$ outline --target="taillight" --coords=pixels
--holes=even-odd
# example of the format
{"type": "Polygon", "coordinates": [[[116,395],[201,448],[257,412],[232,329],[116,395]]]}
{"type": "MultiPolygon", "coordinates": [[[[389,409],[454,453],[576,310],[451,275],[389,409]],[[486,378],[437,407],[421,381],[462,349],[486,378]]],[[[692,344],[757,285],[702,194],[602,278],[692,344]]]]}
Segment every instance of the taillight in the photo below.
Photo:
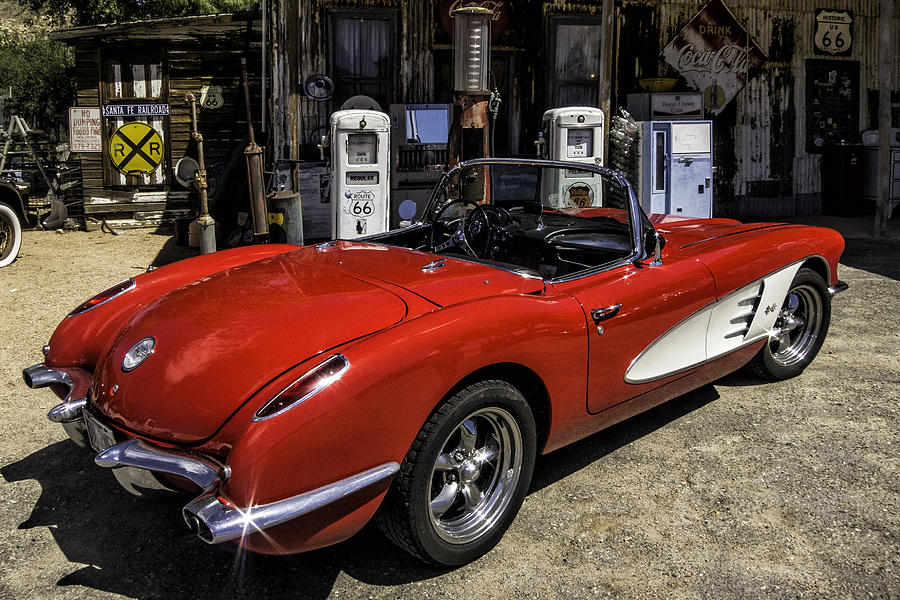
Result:
{"type": "Polygon", "coordinates": [[[134,279],[128,279],[117,284],[107,289],[88,300],[84,302],[73,310],[66,316],[70,317],[78,315],[93,309],[134,288],[136,284],[134,279]]]}
{"type": "Polygon", "coordinates": [[[263,420],[282,413],[305,401],[338,380],[349,367],[349,361],[342,355],[336,354],[325,360],[296,380],[270,400],[257,411],[254,417],[255,421],[263,420]]]}

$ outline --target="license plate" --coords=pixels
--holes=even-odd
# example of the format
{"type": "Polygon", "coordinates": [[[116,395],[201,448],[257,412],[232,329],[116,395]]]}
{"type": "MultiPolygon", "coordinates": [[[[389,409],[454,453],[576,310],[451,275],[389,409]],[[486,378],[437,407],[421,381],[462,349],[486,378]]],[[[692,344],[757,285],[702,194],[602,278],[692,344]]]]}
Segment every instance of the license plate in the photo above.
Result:
{"type": "Polygon", "coordinates": [[[86,411],[82,411],[92,447],[98,452],[100,452],[112,446],[116,443],[112,429],[97,420],[86,411]]]}

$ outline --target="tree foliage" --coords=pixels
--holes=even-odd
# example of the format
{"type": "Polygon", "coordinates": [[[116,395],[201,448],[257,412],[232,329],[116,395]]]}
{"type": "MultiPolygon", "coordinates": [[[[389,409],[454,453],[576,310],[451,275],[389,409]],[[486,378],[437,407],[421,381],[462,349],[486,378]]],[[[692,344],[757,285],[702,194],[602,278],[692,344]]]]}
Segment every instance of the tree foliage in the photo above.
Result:
{"type": "Polygon", "coordinates": [[[55,22],[61,22],[59,16],[52,18],[41,12],[30,11],[9,1],[2,1],[0,5],[0,94],[3,98],[3,108],[0,112],[4,127],[10,115],[16,114],[24,118],[32,128],[51,130],[58,129],[64,121],[67,108],[73,104],[74,84],[71,75],[73,60],[72,52],[65,44],[49,40],[48,33],[55,22]]]}
{"type": "Polygon", "coordinates": [[[45,10],[52,14],[61,15],[71,14],[75,25],[84,25],[130,21],[150,18],[173,17],[245,10],[257,3],[256,0],[127,0],[123,1],[111,0],[23,0],[36,10],[45,10]]]}

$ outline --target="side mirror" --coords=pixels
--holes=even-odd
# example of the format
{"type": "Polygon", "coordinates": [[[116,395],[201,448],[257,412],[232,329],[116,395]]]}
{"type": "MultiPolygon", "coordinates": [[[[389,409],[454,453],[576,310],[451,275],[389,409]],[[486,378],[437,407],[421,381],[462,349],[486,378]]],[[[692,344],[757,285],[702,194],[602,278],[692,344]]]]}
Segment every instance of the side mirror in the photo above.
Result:
{"type": "Polygon", "coordinates": [[[659,235],[659,233],[652,227],[648,227],[644,233],[644,250],[648,255],[652,254],[654,257],[650,264],[651,267],[661,266],[663,264],[661,252],[665,244],[665,238],[659,235]]]}

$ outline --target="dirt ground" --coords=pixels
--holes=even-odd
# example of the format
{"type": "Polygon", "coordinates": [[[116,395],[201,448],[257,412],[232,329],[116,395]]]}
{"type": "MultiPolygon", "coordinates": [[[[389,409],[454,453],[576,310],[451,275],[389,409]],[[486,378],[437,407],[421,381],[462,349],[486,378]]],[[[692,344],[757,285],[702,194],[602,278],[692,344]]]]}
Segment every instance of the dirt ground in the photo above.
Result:
{"type": "Polygon", "coordinates": [[[41,361],[40,349],[64,314],[90,295],[149,266],[194,254],[173,245],[171,237],[142,229],[117,236],[101,233],[26,232],[20,258],[0,273],[0,526],[0,598],[402,598],[786,598],[900,598],[900,290],[900,223],[893,223],[892,240],[872,241],[870,220],[828,219],[849,238],[839,275],[852,287],[835,299],[831,331],[817,360],[800,378],[768,385],[742,374],[732,375],[538,461],[533,486],[515,523],[497,548],[474,564],[446,572],[425,567],[389,544],[373,527],[337,546],[297,556],[269,557],[240,553],[232,545],[208,546],[186,531],[177,504],[148,504],[128,494],[44,416],[56,399],[48,390],[31,391],[21,382],[21,368],[41,361]]]}

